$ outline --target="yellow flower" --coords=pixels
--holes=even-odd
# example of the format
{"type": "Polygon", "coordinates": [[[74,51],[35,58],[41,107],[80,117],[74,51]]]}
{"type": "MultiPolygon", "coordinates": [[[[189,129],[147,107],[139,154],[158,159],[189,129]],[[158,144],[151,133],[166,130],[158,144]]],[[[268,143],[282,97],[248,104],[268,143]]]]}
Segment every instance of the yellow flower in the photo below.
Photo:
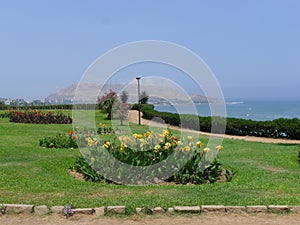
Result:
{"type": "Polygon", "coordinates": [[[168,150],[172,147],[171,143],[167,142],[166,142],[164,146],[164,150],[168,150]]]}
{"type": "Polygon", "coordinates": [[[109,149],[110,145],[110,141],[109,143],[108,141],[104,143],[103,146],[105,149],[109,149]]]}
{"type": "Polygon", "coordinates": [[[193,136],[187,136],[187,138],[189,142],[192,141],[193,141],[193,136]]]}
{"type": "Polygon", "coordinates": [[[161,146],[160,145],[156,145],[154,148],[154,152],[157,153],[158,153],[161,148],[161,146]]]}
{"type": "Polygon", "coordinates": [[[143,135],[147,138],[151,138],[151,134],[153,134],[149,131],[148,131],[143,135]]]}
{"type": "Polygon", "coordinates": [[[95,146],[94,145],[94,142],[91,140],[92,141],[88,141],[88,145],[91,147],[95,146]]]}
{"type": "Polygon", "coordinates": [[[220,145],[216,147],[217,150],[221,150],[225,148],[224,147],[220,145]]]}
{"type": "Polygon", "coordinates": [[[201,141],[197,141],[199,142],[196,142],[196,146],[199,148],[201,148],[203,145],[201,141]]]}
{"type": "Polygon", "coordinates": [[[122,142],[120,148],[120,149],[123,153],[125,150],[126,144],[125,146],[124,142],[122,142]]]}
{"type": "Polygon", "coordinates": [[[126,143],[124,144],[129,144],[133,141],[130,139],[130,137],[123,135],[119,137],[119,139],[120,141],[126,143]]]}
{"type": "Polygon", "coordinates": [[[183,149],[183,151],[189,152],[190,150],[190,146],[185,146],[183,149]]]}
{"type": "Polygon", "coordinates": [[[95,158],[93,157],[91,157],[91,162],[92,164],[95,160],[95,158]]]}
{"type": "Polygon", "coordinates": [[[163,138],[161,137],[163,137],[160,133],[158,136],[158,140],[159,142],[163,142],[163,138]]]}
{"type": "Polygon", "coordinates": [[[166,139],[170,134],[170,130],[169,129],[165,129],[164,131],[163,129],[163,135],[166,139]]]}
{"type": "Polygon", "coordinates": [[[206,153],[211,150],[209,149],[211,148],[207,148],[207,147],[203,149],[203,152],[206,153]]]}
{"type": "Polygon", "coordinates": [[[144,136],[142,134],[138,134],[137,133],[133,134],[133,137],[136,139],[140,139],[144,136]]]}
{"type": "Polygon", "coordinates": [[[182,146],[183,145],[182,141],[178,141],[177,144],[177,146],[182,146]]]}

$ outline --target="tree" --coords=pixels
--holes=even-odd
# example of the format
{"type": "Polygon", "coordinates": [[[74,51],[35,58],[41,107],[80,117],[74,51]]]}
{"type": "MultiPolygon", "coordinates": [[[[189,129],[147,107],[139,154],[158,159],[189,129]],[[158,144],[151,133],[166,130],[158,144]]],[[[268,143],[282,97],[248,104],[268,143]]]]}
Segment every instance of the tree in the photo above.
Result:
{"type": "Polygon", "coordinates": [[[0,101],[0,109],[4,109],[5,107],[5,103],[2,101],[0,101]]]}
{"type": "Polygon", "coordinates": [[[148,102],[149,98],[148,94],[145,92],[147,91],[143,91],[141,94],[140,99],[140,103],[142,104],[146,104],[148,102]]]}
{"type": "Polygon", "coordinates": [[[128,99],[128,92],[126,91],[122,91],[120,97],[121,102],[123,103],[127,103],[128,99]]]}
{"type": "Polygon", "coordinates": [[[117,98],[117,93],[111,90],[110,91],[110,92],[105,94],[105,95],[100,98],[98,98],[99,106],[99,110],[100,108],[103,112],[108,114],[107,119],[112,119],[112,108],[114,103],[117,98]]]}
{"type": "Polygon", "coordinates": [[[120,119],[120,125],[123,125],[123,121],[127,118],[128,114],[129,105],[126,103],[124,103],[120,101],[117,99],[116,99],[113,106],[113,118],[117,118],[120,119]]]}

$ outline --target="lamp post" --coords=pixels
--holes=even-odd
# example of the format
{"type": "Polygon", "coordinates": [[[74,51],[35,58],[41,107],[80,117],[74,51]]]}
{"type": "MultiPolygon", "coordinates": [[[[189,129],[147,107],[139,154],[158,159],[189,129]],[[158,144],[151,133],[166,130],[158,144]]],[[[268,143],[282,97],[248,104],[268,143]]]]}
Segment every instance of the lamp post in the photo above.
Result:
{"type": "Polygon", "coordinates": [[[141,78],[142,77],[136,77],[138,84],[138,121],[140,126],[141,122],[141,111],[140,113],[141,109],[141,105],[140,92],[140,82],[139,82],[141,78]]]}

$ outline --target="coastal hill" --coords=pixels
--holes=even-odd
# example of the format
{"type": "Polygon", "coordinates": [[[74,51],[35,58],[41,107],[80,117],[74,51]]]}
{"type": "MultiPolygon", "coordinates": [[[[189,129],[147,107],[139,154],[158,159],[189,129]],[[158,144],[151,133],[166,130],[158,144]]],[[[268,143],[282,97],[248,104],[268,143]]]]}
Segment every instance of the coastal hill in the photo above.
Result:
{"type": "MultiPolygon", "coordinates": [[[[182,90],[170,86],[154,85],[147,85],[143,84],[140,89],[142,93],[144,90],[149,96],[149,103],[156,104],[179,103],[185,103],[192,102],[197,103],[218,102],[218,99],[211,97],[208,98],[202,95],[196,94],[187,94],[182,90]]],[[[129,97],[128,100],[129,103],[136,103],[138,98],[137,93],[138,88],[136,83],[124,84],[106,84],[103,86],[90,83],[80,84],[80,93],[82,93],[82,96],[76,96],[76,100],[80,102],[89,103],[95,102],[92,96],[101,96],[106,93],[112,90],[119,94],[123,91],[127,92],[129,97]]],[[[78,85],[73,83],[72,85],[62,88],[58,90],[54,93],[47,96],[47,100],[53,103],[60,103],[73,102],[78,85]]]]}

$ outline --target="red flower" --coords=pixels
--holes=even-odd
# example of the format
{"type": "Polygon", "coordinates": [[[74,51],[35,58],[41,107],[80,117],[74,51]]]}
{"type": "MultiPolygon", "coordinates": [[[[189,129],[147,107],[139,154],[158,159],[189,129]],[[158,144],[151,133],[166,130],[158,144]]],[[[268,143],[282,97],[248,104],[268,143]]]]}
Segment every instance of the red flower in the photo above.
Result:
{"type": "Polygon", "coordinates": [[[70,136],[73,135],[73,131],[71,130],[69,131],[68,132],[68,133],[70,136]]]}

